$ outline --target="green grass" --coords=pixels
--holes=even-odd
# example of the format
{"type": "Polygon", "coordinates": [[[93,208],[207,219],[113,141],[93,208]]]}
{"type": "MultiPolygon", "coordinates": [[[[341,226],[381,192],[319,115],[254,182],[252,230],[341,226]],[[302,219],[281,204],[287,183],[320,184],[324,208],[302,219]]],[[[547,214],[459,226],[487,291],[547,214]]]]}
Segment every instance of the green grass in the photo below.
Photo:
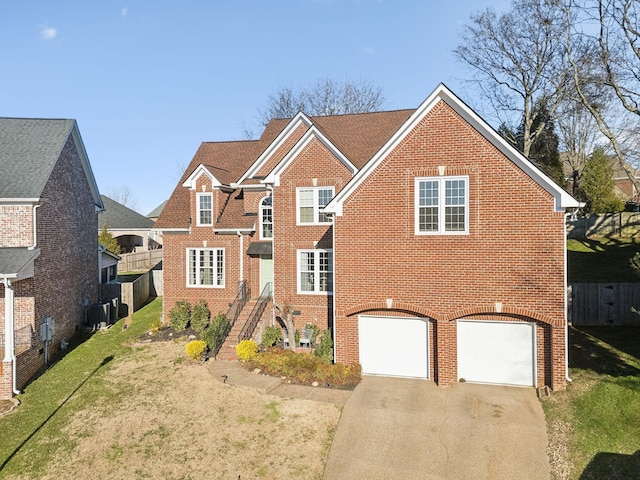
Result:
{"type": "Polygon", "coordinates": [[[126,330],[122,330],[122,319],[107,331],[97,332],[91,336],[79,335],[71,340],[69,351],[42,375],[27,386],[23,394],[17,396],[22,405],[12,414],[0,419],[0,430],[2,437],[0,444],[0,476],[29,472],[35,478],[44,475],[48,461],[61,451],[70,450],[73,446],[63,434],[63,429],[75,413],[88,405],[102,405],[106,408],[117,408],[118,402],[124,399],[127,392],[108,387],[104,381],[110,370],[110,364],[113,360],[133,353],[132,342],[150,328],[151,323],[161,315],[162,299],[158,298],[133,315],[132,323],[126,330]]]}
{"type": "Polygon", "coordinates": [[[570,329],[570,375],[573,380],[565,392],[556,392],[543,403],[548,422],[561,421],[570,425],[572,429],[569,448],[569,454],[574,467],[570,478],[583,480],[592,479],[629,479],[640,478],[640,329],[636,327],[587,327],[570,329]]]}
{"type": "Polygon", "coordinates": [[[568,283],[597,283],[620,282],[639,282],[640,278],[631,267],[629,261],[640,249],[640,239],[632,238],[608,238],[571,239],[567,240],[568,270],[568,283]]]}

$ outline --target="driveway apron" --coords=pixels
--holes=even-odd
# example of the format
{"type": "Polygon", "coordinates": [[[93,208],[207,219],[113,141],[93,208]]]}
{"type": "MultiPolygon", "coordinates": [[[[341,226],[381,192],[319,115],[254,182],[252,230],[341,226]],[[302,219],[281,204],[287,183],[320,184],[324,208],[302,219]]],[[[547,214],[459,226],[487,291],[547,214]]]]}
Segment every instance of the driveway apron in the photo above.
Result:
{"type": "Polygon", "coordinates": [[[542,408],[534,389],[463,383],[441,388],[425,380],[365,376],[345,404],[327,460],[324,476],[324,480],[351,479],[492,479],[549,479],[546,425],[542,408]]]}

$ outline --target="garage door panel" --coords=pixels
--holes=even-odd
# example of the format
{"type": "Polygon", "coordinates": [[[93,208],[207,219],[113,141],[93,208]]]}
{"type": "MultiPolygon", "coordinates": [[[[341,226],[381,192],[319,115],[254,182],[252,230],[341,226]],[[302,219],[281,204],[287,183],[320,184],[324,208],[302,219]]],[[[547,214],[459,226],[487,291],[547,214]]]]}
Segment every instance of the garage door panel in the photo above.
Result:
{"type": "Polygon", "coordinates": [[[368,374],[428,378],[428,335],[427,322],[423,319],[404,317],[389,317],[359,316],[359,341],[360,361],[363,373],[368,374]]]}
{"type": "Polygon", "coordinates": [[[470,382],[489,383],[530,386],[535,385],[535,335],[534,324],[528,323],[512,322],[458,321],[458,377],[470,382]]]}

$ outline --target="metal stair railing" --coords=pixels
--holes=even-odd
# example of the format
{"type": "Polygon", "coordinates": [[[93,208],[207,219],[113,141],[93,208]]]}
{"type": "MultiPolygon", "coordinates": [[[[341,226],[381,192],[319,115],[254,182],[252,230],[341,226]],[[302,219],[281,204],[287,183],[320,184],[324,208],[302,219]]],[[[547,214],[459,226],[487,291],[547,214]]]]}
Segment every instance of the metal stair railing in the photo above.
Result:
{"type": "Polygon", "coordinates": [[[265,309],[272,296],[272,282],[268,282],[263,289],[260,295],[238,337],[238,341],[247,340],[251,338],[259,321],[260,320],[265,309]]]}
{"type": "Polygon", "coordinates": [[[243,309],[247,302],[250,296],[250,289],[247,285],[247,281],[243,280],[239,286],[239,291],[236,297],[225,315],[229,323],[229,332],[231,328],[232,328],[243,309]]]}

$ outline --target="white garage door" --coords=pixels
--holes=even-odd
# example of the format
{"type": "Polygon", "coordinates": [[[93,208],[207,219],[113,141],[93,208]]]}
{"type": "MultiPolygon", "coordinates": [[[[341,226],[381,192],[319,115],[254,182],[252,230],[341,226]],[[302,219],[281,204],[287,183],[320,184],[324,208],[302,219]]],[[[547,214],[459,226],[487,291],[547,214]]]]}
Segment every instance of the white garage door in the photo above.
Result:
{"type": "Polygon", "coordinates": [[[463,321],[459,320],[457,326],[458,370],[458,378],[471,382],[531,386],[535,386],[536,371],[535,354],[535,329],[533,323],[496,322],[482,321],[463,321]]]}
{"type": "Polygon", "coordinates": [[[381,317],[360,315],[359,320],[359,343],[360,361],[363,373],[368,374],[428,378],[428,335],[427,320],[418,318],[398,317],[381,317]]]}

